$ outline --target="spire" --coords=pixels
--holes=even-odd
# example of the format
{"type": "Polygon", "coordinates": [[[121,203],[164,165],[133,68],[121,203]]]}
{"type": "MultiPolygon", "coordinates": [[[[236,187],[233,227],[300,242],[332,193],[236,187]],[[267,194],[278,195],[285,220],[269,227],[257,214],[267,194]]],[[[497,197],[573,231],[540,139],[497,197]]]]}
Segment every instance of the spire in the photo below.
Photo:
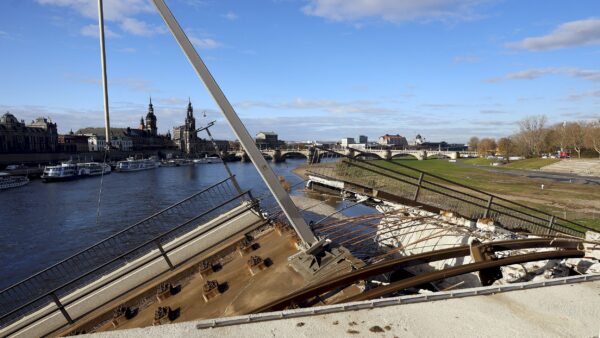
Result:
{"type": "Polygon", "coordinates": [[[192,104],[190,98],[188,98],[188,99],[187,116],[189,117],[193,117],[193,109],[192,104]]]}
{"type": "Polygon", "coordinates": [[[153,106],[151,98],[151,95],[149,99],[148,114],[153,114],[154,112],[153,106]]]}

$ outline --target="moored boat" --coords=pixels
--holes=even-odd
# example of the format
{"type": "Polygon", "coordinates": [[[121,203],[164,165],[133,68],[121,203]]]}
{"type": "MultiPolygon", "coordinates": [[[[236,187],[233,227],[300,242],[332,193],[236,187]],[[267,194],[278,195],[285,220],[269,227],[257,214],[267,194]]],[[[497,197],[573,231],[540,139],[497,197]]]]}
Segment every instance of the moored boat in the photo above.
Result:
{"type": "Polygon", "coordinates": [[[95,176],[105,174],[111,174],[111,166],[105,163],[91,162],[87,162],[85,163],[77,163],[77,174],[84,177],[89,176],[95,176]]]}
{"type": "Polygon", "coordinates": [[[76,179],[78,173],[77,169],[77,165],[72,163],[61,163],[60,165],[52,166],[46,166],[41,177],[44,182],[63,181],[74,179],[76,179]]]}
{"type": "Polygon", "coordinates": [[[3,190],[23,186],[29,183],[29,179],[25,176],[12,176],[6,173],[0,173],[0,190],[3,190]]]}
{"type": "Polygon", "coordinates": [[[193,160],[193,163],[198,164],[206,164],[221,163],[222,161],[220,157],[216,156],[205,156],[205,157],[193,160]]]}
{"type": "Polygon", "coordinates": [[[137,159],[129,158],[124,161],[118,161],[116,169],[119,172],[128,172],[145,170],[154,169],[159,166],[159,162],[153,159],[137,159]]]}

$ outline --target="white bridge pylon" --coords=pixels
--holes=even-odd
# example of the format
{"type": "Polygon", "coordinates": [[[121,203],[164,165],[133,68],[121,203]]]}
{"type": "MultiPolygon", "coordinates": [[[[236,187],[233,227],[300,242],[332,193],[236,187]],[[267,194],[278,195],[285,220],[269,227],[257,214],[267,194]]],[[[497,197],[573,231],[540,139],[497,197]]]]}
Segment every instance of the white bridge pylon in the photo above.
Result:
{"type": "Polygon", "coordinates": [[[256,146],[253,139],[236,113],[234,109],[199,55],[166,4],[163,0],[152,0],[177,42],[220,109],[245,151],[276,200],[289,221],[296,231],[303,243],[307,248],[319,242],[316,237],[283,187],[260,151],[256,146]]]}

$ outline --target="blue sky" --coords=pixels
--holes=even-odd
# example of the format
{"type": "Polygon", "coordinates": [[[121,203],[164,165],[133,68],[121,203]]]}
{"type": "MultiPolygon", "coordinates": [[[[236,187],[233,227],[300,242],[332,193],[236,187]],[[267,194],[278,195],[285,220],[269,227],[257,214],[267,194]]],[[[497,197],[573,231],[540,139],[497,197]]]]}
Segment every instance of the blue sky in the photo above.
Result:
{"type": "MultiPolygon", "coordinates": [[[[261,130],[276,131],[283,140],[332,140],[364,134],[372,138],[387,133],[399,133],[411,139],[417,132],[430,140],[465,141],[472,135],[498,137],[516,132],[518,120],[529,115],[546,114],[551,123],[600,118],[600,1],[422,0],[166,0],[251,133],[261,130]]],[[[96,0],[4,0],[0,2],[0,112],[11,111],[21,119],[30,120],[38,116],[50,116],[62,132],[103,124],[96,0]]],[[[146,0],[105,0],[110,105],[113,126],[135,126],[146,111],[148,98],[151,94],[158,118],[159,133],[183,123],[188,96],[192,99],[199,124],[205,122],[200,113],[206,109],[209,120],[217,119],[216,137],[231,137],[228,127],[151,3],[146,0]]]]}

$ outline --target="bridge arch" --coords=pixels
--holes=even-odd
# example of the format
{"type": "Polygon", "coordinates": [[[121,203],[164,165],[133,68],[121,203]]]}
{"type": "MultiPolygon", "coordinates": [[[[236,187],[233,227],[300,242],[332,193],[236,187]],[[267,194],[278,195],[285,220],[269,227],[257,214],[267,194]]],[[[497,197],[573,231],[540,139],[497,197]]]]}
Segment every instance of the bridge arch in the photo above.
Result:
{"type": "Polygon", "coordinates": [[[419,159],[416,154],[412,153],[399,153],[392,155],[391,159],[400,159],[404,158],[411,157],[415,159],[419,159]]]}
{"type": "Polygon", "coordinates": [[[375,153],[366,153],[368,152],[363,153],[359,153],[357,152],[354,157],[354,158],[369,159],[383,159],[381,156],[375,153]]]}
{"type": "Polygon", "coordinates": [[[295,151],[288,151],[286,152],[282,151],[282,153],[281,157],[284,158],[307,158],[307,155],[301,152],[295,151]]]}
{"type": "Polygon", "coordinates": [[[445,152],[428,152],[427,156],[429,157],[427,158],[442,159],[451,159],[452,157],[449,153],[445,152]]]}

